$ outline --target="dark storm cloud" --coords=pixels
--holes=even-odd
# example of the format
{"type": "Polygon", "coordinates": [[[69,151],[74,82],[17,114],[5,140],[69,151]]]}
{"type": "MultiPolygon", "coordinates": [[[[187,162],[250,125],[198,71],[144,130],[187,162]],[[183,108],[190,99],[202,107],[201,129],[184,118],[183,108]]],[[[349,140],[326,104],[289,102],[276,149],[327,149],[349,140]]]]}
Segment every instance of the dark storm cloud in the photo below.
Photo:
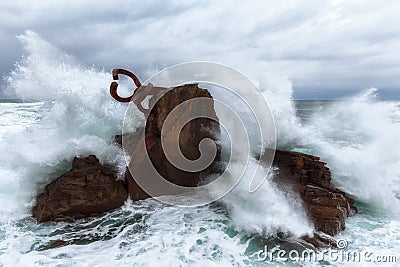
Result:
{"type": "Polygon", "coordinates": [[[149,66],[162,67],[190,60],[211,60],[233,65],[253,75],[255,64],[259,68],[256,79],[269,69],[277,70],[288,76],[297,91],[357,90],[369,87],[377,87],[385,89],[400,90],[400,19],[397,14],[400,9],[400,1],[315,1],[311,0],[289,1],[114,1],[109,2],[68,0],[54,1],[40,1],[4,1],[0,5],[0,16],[4,22],[0,28],[0,38],[2,49],[2,59],[0,63],[0,72],[6,75],[13,67],[13,63],[21,57],[21,46],[15,36],[21,34],[27,29],[33,30],[51,43],[75,57],[85,64],[107,69],[115,67],[128,67],[142,74],[149,66]]]}

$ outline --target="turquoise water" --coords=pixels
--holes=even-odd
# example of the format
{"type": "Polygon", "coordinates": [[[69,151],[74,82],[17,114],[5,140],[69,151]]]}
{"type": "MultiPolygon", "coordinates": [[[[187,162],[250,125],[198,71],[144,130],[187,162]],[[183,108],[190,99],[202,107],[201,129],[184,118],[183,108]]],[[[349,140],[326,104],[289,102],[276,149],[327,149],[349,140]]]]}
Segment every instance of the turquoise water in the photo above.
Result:
{"type": "MultiPolygon", "coordinates": [[[[32,155],[32,148],[14,148],[19,151],[20,158],[16,157],[12,149],[13,142],[21,133],[29,142],[23,144],[30,146],[29,136],[44,120],[43,111],[52,107],[54,103],[0,103],[0,128],[1,144],[7,153],[2,155],[0,200],[1,204],[0,231],[0,266],[159,266],[162,261],[162,266],[260,266],[273,265],[306,266],[318,264],[334,266],[355,265],[359,263],[326,259],[317,263],[306,261],[293,262],[261,261],[256,254],[265,247],[282,249],[288,252],[294,248],[300,252],[306,248],[294,239],[291,230],[296,231],[296,224],[287,224],[282,214],[276,214],[278,221],[270,221],[265,217],[257,217],[250,213],[248,219],[234,217],[235,212],[227,203],[236,200],[231,198],[205,206],[193,208],[181,208],[169,206],[153,200],[146,200],[133,203],[129,202],[123,207],[98,218],[85,219],[74,223],[47,223],[38,225],[30,216],[29,209],[37,192],[51,177],[68,169],[68,164],[63,161],[51,162],[33,177],[24,173],[23,164],[30,165],[29,171],[40,167],[31,161],[40,153],[45,153],[46,149],[42,147],[32,155]],[[60,240],[66,242],[66,246],[50,249],[45,248],[60,240]],[[250,226],[259,224],[263,220],[261,233],[250,226]],[[10,138],[11,133],[15,134],[15,138],[10,138]]],[[[386,207],[384,202],[376,202],[373,197],[366,201],[354,194],[358,201],[356,205],[359,209],[359,213],[348,220],[346,230],[334,238],[348,241],[347,251],[369,251],[378,256],[398,255],[400,246],[400,225],[395,206],[391,209],[386,207]]],[[[315,123],[316,116],[331,111],[332,107],[342,102],[322,101],[300,101],[295,103],[296,111],[302,127],[315,123]]],[[[336,161],[330,161],[329,153],[321,153],[322,144],[309,146],[304,141],[296,143],[292,139],[280,145],[291,149],[321,155],[332,169],[334,183],[349,193],[358,193],[345,183],[341,183],[343,172],[337,172],[336,161]]],[[[335,137],[328,128],[325,136],[332,144],[343,145],[354,139],[348,135],[349,129],[343,127],[335,130],[335,137]]],[[[269,204],[265,204],[265,213],[268,214],[269,204]]],[[[394,263],[386,263],[387,266],[398,266],[394,263]]],[[[354,148],[364,147],[354,143],[354,148]]],[[[334,107],[335,111],[340,111],[339,107],[334,107]]]]}

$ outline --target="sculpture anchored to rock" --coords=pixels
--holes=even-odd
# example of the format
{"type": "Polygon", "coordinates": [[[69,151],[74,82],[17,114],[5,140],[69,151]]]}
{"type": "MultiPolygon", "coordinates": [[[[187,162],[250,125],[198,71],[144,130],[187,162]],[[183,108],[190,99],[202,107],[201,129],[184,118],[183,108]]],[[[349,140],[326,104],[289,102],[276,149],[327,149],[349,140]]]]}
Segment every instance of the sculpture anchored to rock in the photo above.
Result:
{"type": "MultiPolygon", "coordinates": [[[[146,125],[132,133],[123,133],[124,137],[129,140],[128,149],[134,165],[142,167],[144,148],[155,168],[166,180],[177,185],[188,187],[195,187],[201,184],[213,174],[219,171],[218,164],[222,161],[219,153],[210,167],[202,171],[196,172],[188,172],[177,168],[169,162],[163,150],[161,137],[165,120],[175,107],[188,100],[200,97],[211,99],[208,105],[202,105],[198,108],[207,110],[215,116],[215,120],[204,118],[198,118],[188,123],[178,132],[175,126],[184,121],[184,117],[179,113],[175,115],[173,124],[166,135],[179,135],[179,146],[183,155],[190,160],[196,160],[200,155],[198,148],[200,141],[207,138],[217,141],[220,136],[219,122],[214,109],[213,99],[209,91],[201,88],[196,84],[187,84],[169,88],[157,87],[150,83],[144,87],[134,74],[124,69],[114,69],[112,73],[114,80],[110,86],[111,97],[120,102],[133,102],[146,118],[146,125]],[[130,97],[122,97],[118,95],[118,83],[119,75],[126,75],[132,79],[137,88],[130,97]],[[145,108],[142,104],[150,95],[149,108],[145,108]],[[138,143],[145,143],[143,147],[139,147],[138,143]]],[[[49,183],[37,198],[32,213],[38,222],[55,221],[71,221],[81,218],[95,216],[111,210],[120,207],[129,196],[134,201],[152,197],[145,192],[133,178],[128,167],[125,173],[125,179],[121,180],[115,167],[101,162],[94,155],[86,157],[74,157],[71,170],[49,183]]],[[[345,219],[357,212],[353,199],[331,185],[331,175],[329,169],[316,157],[294,152],[276,150],[273,166],[278,170],[274,175],[273,181],[281,188],[295,194],[299,199],[316,231],[331,235],[334,235],[345,229],[345,219]]],[[[317,247],[322,244],[334,245],[330,239],[325,239],[317,234],[313,238],[305,237],[306,241],[317,247]]],[[[144,171],[140,172],[146,179],[151,180],[155,178],[144,171]]],[[[120,135],[115,138],[117,145],[122,146],[122,136],[120,135]]],[[[192,112],[193,106],[189,105],[182,113],[192,112]]]]}
{"type": "Polygon", "coordinates": [[[133,101],[139,110],[145,114],[149,114],[149,110],[143,107],[142,103],[146,98],[148,96],[155,96],[159,91],[164,91],[168,88],[160,87],[155,87],[150,82],[147,86],[143,86],[139,80],[136,75],[129,71],[124,69],[113,69],[112,74],[114,80],[110,86],[110,93],[112,97],[116,100],[120,102],[128,102],[133,101]],[[123,97],[119,96],[117,90],[119,84],[115,81],[119,79],[119,74],[125,75],[131,78],[137,87],[132,95],[128,97],[123,97]]]}
{"type": "MultiPolygon", "coordinates": [[[[199,159],[202,155],[199,150],[199,143],[205,139],[210,139],[218,144],[220,136],[220,128],[217,116],[214,109],[214,103],[211,95],[207,89],[202,89],[196,84],[187,84],[168,88],[155,86],[151,83],[143,86],[136,75],[126,69],[114,69],[112,73],[114,81],[110,84],[110,95],[119,102],[133,102],[140,111],[145,115],[146,123],[143,134],[143,130],[133,133],[123,133],[124,143],[121,137],[119,142],[123,145],[125,151],[130,157],[131,164],[126,176],[146,177],[146,180],[155,180],[153,169],[165,179],[176,185],[190,187],[196,187],[201,179],[216,171],[216,166],[211,164],[207,165],[199,171],[187,171],[176,166],[175,162],[171,162],[166,152],[165,142],[169,145],[177,141],[179,148],[185,159],[192,161],[199,159]],[[118,83],[119,75],[125,75],[131,78],[136,87],[133,94],[128,97],[122,97],[118,95],[118,83]],[[151,159],[151,167],[144,167],[145,153],[151,159]],[[200,105],[188,100],[199,99],[209,99],[200,105]],[[188,103],[177,112],[172,111],[184,102],[188,103]],[[148,108],[143,107],[142,102],[148,100],[148,108]],[[187,122],[185,118],[191,115],[195,118],[187,122]],[[202,117],[196,117],[197,113],[209,115],[202,117]],[[168,123],[168,116],[172,116],[172,123],[168,123]]],[[[210,163],[220,161],[220,148],[217,144],[217,151],[210,163]]],[[[131,184],[134,180],[130,177],[126,183],[131,184]]],[[[174,151],[173,156],[180,154],[174,151]]],[[[152,187],[160,187],[159,184],[152,187]]],[[[160,196],[166,192],[160,192],[160,196]]]]}

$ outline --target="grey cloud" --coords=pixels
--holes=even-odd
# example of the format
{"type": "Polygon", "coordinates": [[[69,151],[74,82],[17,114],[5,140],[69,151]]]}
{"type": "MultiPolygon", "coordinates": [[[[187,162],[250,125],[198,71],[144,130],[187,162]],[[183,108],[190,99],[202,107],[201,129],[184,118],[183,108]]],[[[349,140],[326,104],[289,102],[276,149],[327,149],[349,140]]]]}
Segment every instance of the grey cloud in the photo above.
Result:
{"type": "Polygon", "coordinates": [[[238,68],[257,73],[255,79],[262,79],[263,70],[273,69],[280,71],[292,80],[295,90],[301,91],[330,90],[358,90],[369,87],[400,90],[400,55],[400,19],[396,14],[400,7],[400,2],[387,0],[381,1],[247,1],[117,1],[105,4],[97,1],[56,1],[45,0],[40,2],[26,1],[0,3],[0,15],[8,23],[0,25],[0,38],[3,53],[0,71],[5,74],[11,70],[13,62],[21,55],[21,47],[15,37],[28,29],[34,30],[51,43],[73,55],[83,63],[101,68],[126,67],[144,75],[148,66],[161,67],[190,60],[212,60],[233,65],[238,68]],[[258,66],[256,71],[250,66],[258,66]]]}

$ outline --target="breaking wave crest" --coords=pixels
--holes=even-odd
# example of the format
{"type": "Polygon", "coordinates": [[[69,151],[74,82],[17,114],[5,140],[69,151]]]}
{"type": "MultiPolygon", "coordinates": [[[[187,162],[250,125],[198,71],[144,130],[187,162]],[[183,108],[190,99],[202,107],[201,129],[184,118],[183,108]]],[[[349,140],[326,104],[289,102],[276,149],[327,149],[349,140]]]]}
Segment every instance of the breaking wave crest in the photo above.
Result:
{"type": "MultiPolygon", "coordinates": [[[[290,198],[276,188],[268,178],[255,194],[248,194],[248,181],[245,177],[237,187],[218,204],[204,207],[181,209],[169,206],[150,200],[134,203],[128,203],[121,209],[84,223],[89,228],[78,232],[95,231],[88,237],[103,236],[99,232],[113,232],[111,236],[93,240],[86,246],[71,245],[54,250],[28,253],[49,241],[59,238],[71,238],[61,230],[80,226],[64,224],[37,225],[28,217],[36,194],[45,184],[70,168],[70,162],[74,156],[96,154],[102,162],[110,162],[124,168],[123,152],[113,144],[114,135],[120,133],[126,106],[116,102],[109,96],[108,89],[112,77],[109,73],[80,65],[77,60],[54,47],[30,30],[19,37],[25,48],[25,55],[7,79],[8,91],[25,103],[0,103],[0,149],[6,153],[0,154],[0,261],[10,264],[63,264],[72,259],[106,265],[97,254],[108,253],[110,261],[121,260],[121,264],[134,261],[147,263],[151,260],[169,260],[170,265],[187,263],[196,258],[204,260],[203,255],[211,255],[225,265],[246,265],[246,250],[251,242],[250,235],[273,236],[283,232],[297,237],[313,232],[297,200],[290,198]],[[50,231],[56,231],[54,238],[43,237],[50,231]]],[[[269,101],[276,123],[279,147],[311,153],[321,157],[332,170],[334,183],[361,201],[398,213],[400,209],[400,117],[399,102],[378,101],[375,88],[349,99],[320,106],[305,120],[299,120],[293,100],[291,83],[284,77],[278,76],[274,78],[260,79],[259,85],[269,101]]],[[[143,125],[142,117],[137,113],[137,126],[143,125]]]]}

